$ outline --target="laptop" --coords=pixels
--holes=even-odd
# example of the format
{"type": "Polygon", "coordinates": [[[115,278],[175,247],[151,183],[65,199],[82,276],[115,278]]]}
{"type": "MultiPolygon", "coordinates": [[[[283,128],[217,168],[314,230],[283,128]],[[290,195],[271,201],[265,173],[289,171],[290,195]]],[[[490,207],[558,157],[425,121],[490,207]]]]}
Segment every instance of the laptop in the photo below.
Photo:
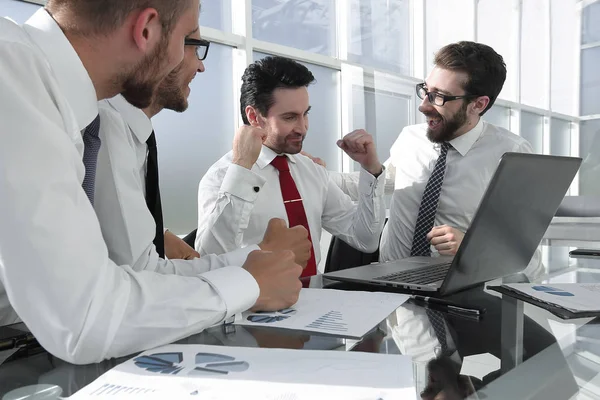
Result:
{"type": "Polygon", "coordinates": [[[495,279],[520,272],[525,269],[533,256],[582,162],[582,158],[516,153],[504,153],[482,199],[470,226],[455,256],[425,257],[410,257],[390,262],[378,263],[327,273],[323,277],[336,281],[371,284],[395,288],[399,291],[414,293],[422,292],[429,296],[444,296],[495,279]]]}

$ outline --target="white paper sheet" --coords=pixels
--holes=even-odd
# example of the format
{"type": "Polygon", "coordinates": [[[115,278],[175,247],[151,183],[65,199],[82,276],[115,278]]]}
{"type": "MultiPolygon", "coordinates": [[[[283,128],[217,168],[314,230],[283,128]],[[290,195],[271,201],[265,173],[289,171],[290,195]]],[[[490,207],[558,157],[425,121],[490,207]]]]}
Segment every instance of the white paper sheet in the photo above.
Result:
{"type": "Polygon", "coordinates": [[[401,305],[410,298],[406,295],[389,293],[314,289],[301,289],[298,302],[292,308],[268,313],[258,313],[246,312],[234,323],[240,325],[282,328],[339,335],[343,337],[360,339],[401,305]]]}
{"type": "Polygon", "coordinates": [[[225,399],[261,399],[284,400],[323,399],[373,400],[416,399],[412,362],[409,356],[336,351],[266,349],[195,345],[168,345],[144,353],[118,366],[75,394],[70,399],[128,399],[143,398],[180,399],[197,398],[218,400],[225,399]]]}
{"type": "Polygon", "coordinates": [[[506,286],[519,291],[525,294],[545,302],[560,306],[571,311],[600,311],[600,284],[591,284],[575,283],[571,284],[555,283],[550,284],[507,284],[506,286]]]}

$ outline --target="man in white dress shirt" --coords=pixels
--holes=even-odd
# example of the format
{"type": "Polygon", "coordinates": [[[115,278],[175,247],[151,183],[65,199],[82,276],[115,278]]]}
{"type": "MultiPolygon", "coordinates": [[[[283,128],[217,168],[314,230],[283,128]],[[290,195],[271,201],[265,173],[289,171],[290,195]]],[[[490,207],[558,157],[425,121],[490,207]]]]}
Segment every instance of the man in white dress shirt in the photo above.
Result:
{"type": "Polygon", "coordinates": [[[200,38],[200,32],[196,31],[187,37],[183,62],[160,83],[151,104],[142,110],[132,105],[121,95],[99,102],[99,112],[101,121],[100,136],[103,143],[98,155],[96,175],[96,190],[94,206],[111,260],[120,265],[130,265],[134,271],[150,270],[165,274],[192,275],[229,265],[242,265],[250,252],[254,250],[287,250],[297,251],[298,246],[308,249],[310,245],[307,238],[307,233],[297,229],[289,229],[280,223],[273,223],[261,243],[218,256],[206,255],[200,259],[196,251],[168,230],[164,237],[164,248],[167,258],[159,256],[155,243],[155,220],[148,207],[146,197],[147,162],[149,155],[147,142],[153,133],[151,118],[165,108],[181,113],[188,108],[189,85],[197,73],[206,71],[203,62],[208,52],[208,43],[200,38]]]}
{"type": "Polygon", "coordinates": [[[129,102],[141,108],[148,106],[156,86],[183,60],[185,37],[198,30],[199,0],[49,0],[45,8],[38,11],[22,26],[0,17],[0,102],[0,222],[0,323],[5,324],[22,319],[44,348],[57,357],[73,363],[89,363],[165,344],[199,331],[248,308],[279,309],[297,301],[300,285],[298,278],[303,268],[295,264],[292,251],[274,253],[252,252],[242,268],[235,266],[222,268],[194,276],[162,275],[148,271],[136,272],[129,265],[118,265],[110,260],[93,206],[94,159],[92,149],[97,151],[98,115],[97,101],[122,93],[129,102]]]}
{"type": "Polygon", "coordinates": [[[243,74],[241,92],[241,112],[244,123],[235,136],[232,150],[211,166],[200,182],[198,194],[198,228],[195,248],[201,254],[219,254],[243,246],[259,243],[270,218],[277,217],[286,220],[291,226],[302,225],[308,228],[313,250],[302,276],[315,276],[321,253],[319,247],[322,227],[356,248],[365,251],[375,251],[384,221],[382,166],[377,157],[373,138],[363,130],[350,133],[337,144],[351,157],[361,164],[358,206],[330,180],[327,171],[299,153],[308,130],[309,97],[307,88],[314,80],[312,73],[304,66],[287,58],[270,56],[251,64],[243,74]]]}
{"type": "MultiPolygon", "coordinates": [[[[444,143],[448,146],[445,163],[445,169],[434,223],[426,231],[426,240],[440,254],[455,255],[501,157],[506,152],[532,152],[532,147],[526,140],[506,130],[483,121],[481,117],[492,107],[503,86],[506,76],[506,68],[502,57],[489,46],[472,42],[460,42],[445,46],[437,53],[434,61],[435,66],[424,83],[417,85],[417,93],[422,102],[419,109],[427,118],[427,123],[405,127],[390,150],[390,157],[384,164],[386,168],[386,193],[393,193],[389,218],[382,235],[380,247],[380,261],[388,261],[421,254],[413,254],[415,230],[426,186],[440,157],[444,143]]],[[[357,194],[357,177],[353,174],[332,173],[332,178],[344,192],[355,198],[357,194]]],[[[525,274],[534,275],[540,270],[539,253],[536,253],[525,274]]]]}

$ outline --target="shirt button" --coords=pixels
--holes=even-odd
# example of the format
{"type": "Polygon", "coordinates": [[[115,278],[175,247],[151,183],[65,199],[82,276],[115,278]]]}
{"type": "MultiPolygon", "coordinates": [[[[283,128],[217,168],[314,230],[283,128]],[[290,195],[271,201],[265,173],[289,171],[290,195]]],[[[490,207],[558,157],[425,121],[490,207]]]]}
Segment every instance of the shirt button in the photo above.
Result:
{"type": "Polygon", "coordinates": [[[261,190],[260,189],[258,186],[256,186],[252,188],[254,189],[253,190],[257,193],[261,190]]]}

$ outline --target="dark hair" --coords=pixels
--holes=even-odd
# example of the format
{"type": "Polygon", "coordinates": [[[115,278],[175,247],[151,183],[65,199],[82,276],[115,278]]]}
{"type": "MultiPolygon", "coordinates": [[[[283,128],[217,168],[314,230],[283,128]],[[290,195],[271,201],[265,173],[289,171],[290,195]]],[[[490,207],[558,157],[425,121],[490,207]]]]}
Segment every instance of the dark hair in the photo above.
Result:
{"type": "Polygon", "coordinates": [[[128,16],[134,11],[149,8],[153,8],[157,10],[164,32],[164,36],[169,34],[179,19],[191,4],[191,0],[48,0],[46,7],[53,12],[63,9],[67,9],[82,19],[83,23],[77,24],[67,28],[72,29],[77,33],[84,35],[95,34],[104,34],[115,30],[123,24],[128,16]]]}
{"type": "Polygon", "coordinates": [[[463,88],[467,94],[486,96],[490,98],[489,105],[480,113],[480,117],[493,105],[501,90],[506,79],[506,65],[501,55],[497,53],[489,46],[478,43],[466,41],[450,44],[445,46],[436,53],[434,63],[437,66],[444,69],[466,73],[468,77],[467,81],[463,83],[463,88]]]}
{"type": "Polygon", "coordinates": [[[278,88],[295,88],[306,87],[315,81],[313,74],[303,65],[293,60],[284,57],[276,56],[268,56],[249,65],[244,72],[242,79],[240,102],[241,113],[244,124],[249,125],[245,110],[247,106],[251,106],[258,110],[263,116],[267,115],[269,110],[274,103],[273,92],[278,88]]]}

